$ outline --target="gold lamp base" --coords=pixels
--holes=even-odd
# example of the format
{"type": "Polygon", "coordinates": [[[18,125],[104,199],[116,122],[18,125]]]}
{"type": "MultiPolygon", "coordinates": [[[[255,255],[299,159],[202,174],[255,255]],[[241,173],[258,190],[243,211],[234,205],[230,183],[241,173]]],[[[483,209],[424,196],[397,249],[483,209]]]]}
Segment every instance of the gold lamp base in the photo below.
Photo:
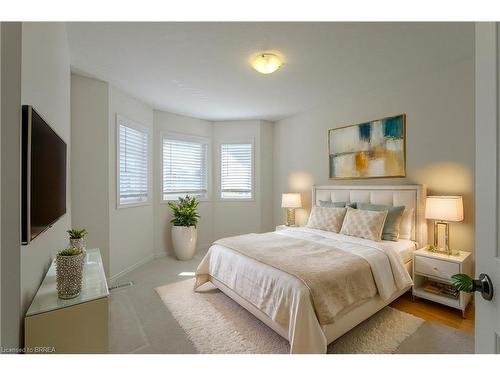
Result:
{"type": "Polygon", "coordinates": [[[295,226],[295,208],[288,208],[287,211],[287,217],[286,226],[295,226]]]}
{"type": "Polygon", "coordinates": [[[435,221],[434,226],[434,247],[429,247],[429,251],[443,254],[456,256],[460,254],[459,252],[451,249],[449,245],[449,223],[442,221],[435,221]]]}

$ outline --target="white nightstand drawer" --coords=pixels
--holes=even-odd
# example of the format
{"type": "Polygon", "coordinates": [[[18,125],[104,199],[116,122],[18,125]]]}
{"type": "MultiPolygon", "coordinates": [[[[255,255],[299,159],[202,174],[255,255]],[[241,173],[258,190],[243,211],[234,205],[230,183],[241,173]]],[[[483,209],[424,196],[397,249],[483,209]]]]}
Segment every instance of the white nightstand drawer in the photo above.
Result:
{"type": "Polygon", "coordinates": [[[451,276],[460,272],[460,265],[457,263],[449,262],[441,260],[420,256],[415,256],[415,272],[422,273],[433,276],[443,279],[450,279],[451,276]]]}

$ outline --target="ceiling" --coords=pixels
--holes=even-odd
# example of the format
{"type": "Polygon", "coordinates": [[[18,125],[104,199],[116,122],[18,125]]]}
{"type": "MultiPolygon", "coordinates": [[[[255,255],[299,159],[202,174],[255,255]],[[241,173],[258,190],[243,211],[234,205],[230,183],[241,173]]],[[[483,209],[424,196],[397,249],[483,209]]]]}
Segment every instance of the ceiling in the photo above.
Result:
{"type": "Polygon", "coordinates": [[[115,23],[67,23],[72,70],[107,81],[157,109],[209,120],[264,119],[273,121],[299,113],[325,102],[332,101],[341,96],[354,96],[361,91],[371,90],[412,75],[424,73],[472,57],[474,53],[474,28],[472,23],[115,23]],[[249,60],[254,54],[262,51],[277,51],[283,55],[285,63],[277,72],[267,75],[258,74],[250,67],[249,60]]]}

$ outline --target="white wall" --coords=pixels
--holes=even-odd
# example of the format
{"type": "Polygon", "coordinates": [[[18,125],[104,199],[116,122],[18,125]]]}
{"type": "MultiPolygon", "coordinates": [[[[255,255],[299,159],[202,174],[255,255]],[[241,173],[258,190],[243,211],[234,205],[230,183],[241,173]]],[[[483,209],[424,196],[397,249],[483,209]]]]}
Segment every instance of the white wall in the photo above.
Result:
{"type": "MultiPolygon", "coordinates": [[[[152,108],[106,82],[72,73],[71,85],[72,101],[72,137],[74,141],[72,173],[73,185],[73,227],[88,229],[87,247],[100,247],[107,277],[113,279],[130,269],[154,257],[154,207],[152,201],[149,205],[123,208],[117,208],[117,200],[116,115],[119,114],[150,129],[153,135],[153,112],[152,108]]],[[[153,183],[151,162],[151,184],[153,183]]]]}
{"type": "Polygon", "coordinates": [[[54,130],[68,145],[67,188],[67,212],[49,229],[40,235],[29,245],[21,247],[21,308],[23,313],[26,311],[44,276],[54,254],[69,243],[66,231],[71,225],[71,203],[70,164],[71,147],[70,120],[70,64],[65,23],[22,23],[22,45],[21,96],[22,104],[32,105],[54,130]]]}
{"type": "MultiPolygon", "coordinates": [[[[116,115],[119,114],[149,129],[153,143],[153,108],[133,98],[115,87],[109,86],[109,123],[108,128],[109,136],[108,149],[109,171],[108,177],[109,183],[109,225],[110,247],[110,276],[114,277],[154,257],[154,208],[152,199],[147,205],[121,208],[117,208],[117,180],[116,115]]],[[[150,183],[153,184],[152,157],[154,148],[150,147],[150,183]]],[[[150,194],[153,194],[152,186],[150,186],[150,194]]]]}
{"type": "MultiPolygon", "coordinates": [[[[173,132],[201,137],[212,138],[212,128],[211,123],[207,121],[155,110],[154,115],[154,173],[154,246],[156,254],[159,256],[173,253],[172,249],[170,229],[171,211],[165,202],[161,202],[161,132],[173,132]]],[[[213,196],[214,192],[212,188],[210,200],[200,202],[199,209],[199,213],[201,216],[198,226],[198,248],[207,248],[213,240],[213,196]]],[[[210,144],[209,159],[213,160],[213,144],[210,144]]]]}
{"type": "Polygon", "coordinates": [[[273,208],[274,200],[279,198],[274,196],[273,181],[273,175],[274,171],[273,164],[273,154],[274,156],[273,144],[274,124],[266,121],[261,121],[260,132],[260,145],[261,152],[260,156],[261,172],[260,190],[261,198],[260,202],[261,206],[261,232],[274,231],[273,208]]]}
{"type": "MultiPolygon", "coordinates": [[[[304,225],[311,203],[311,185],[316,184],[387,184],[418,183],[427,185],[429,194],[459,194],[464,196],[465,222],[451,225],[451,246],[470,251],[474,249],[474,123],[474,75],[473,46],[471,46],[471,58],[429,74],[410,76],[389,86],[370,92],[361,92],[355,97],[347,97],[340,101],[326,104],[301,114],[276,122],[274,132],[274,198],[286,191],[301,192],[306,209],[297,211],[298,222],[304,225]],[[398,179],[380,179],[340,181],[328,179],[328,160],[327,137],[329,129],[401,113],[407,113],[407,177],[398,179]]],[[[284,222],[284,214],[278,199],[274,200],[274,220],[276,224],[284,222]]]]}
{"type": "Polygon", "coordinates": [[[71,153],[72,219],[72,227],[77,228],[85,228],[89,231],[86,239],[88,248],[100,248],[106,274],[109,274],[109,252],[110,246],[109,223],[109,177],[108,153],[109,87],[108,83],[79,75],[71,74],[71,123],[72,145],[71,153]]]}
{"type": "Polygon", "coordinates": [[[1,27],[1,57],[0,61],[1,73],[1,115],[0,119],[1,149],[1,230],[2,234],[0,247],[1,269],[1,278],[0,282],[1,292],[1,327],[0,346],[7,348],[13,348],[18,347],[21,341],[21,332],[22,322],[20,286],[20,164],[20,125],[21,87],[21,49],[22,39],[21,35],[22,25],[17,22],[2,22],[1,27]]]}
{"type": "MultiPolygon", "coordinates": [[[[2,98],[1,91],[1,68],[2,54],[2,50],[1,45],[2,47],[1,38],[1,32],[2,24],[0,21],[0,130],[1,128],[1,96],[2,98]]],[[[1,320],[2,314],[2,299],[1,286],[0,289],[0,346],[2,341],[1,339],[2,335],[2,318],[1,320]]],[[[1,224],[0,226],[0,284],[2,279],[1,274],[1,264],[2,266],[1,257],[1,224]]],[[[1,211],[1,172],[0,174],[0,213],[1,211]]],[[[0,131],[0,168],[1,166],[1,129],[0,131]]]]}
{"type": "Polygon", "coordinates": [[[226,121],[213,123],[213,133],[214,155],[212,167],[214,178],[214,214],[213,235],[214,239],[251,232],[260,232],[272,230],[272,220],[265,220],[266,217],[272,218],[272,210],[272,125],[267,122],[256,120],[254,121],[226,121]],[[251,201],[225,200],[220,199],[220,146],[222,142],[250,141],[254,143],[254,195],[251,201]]]}

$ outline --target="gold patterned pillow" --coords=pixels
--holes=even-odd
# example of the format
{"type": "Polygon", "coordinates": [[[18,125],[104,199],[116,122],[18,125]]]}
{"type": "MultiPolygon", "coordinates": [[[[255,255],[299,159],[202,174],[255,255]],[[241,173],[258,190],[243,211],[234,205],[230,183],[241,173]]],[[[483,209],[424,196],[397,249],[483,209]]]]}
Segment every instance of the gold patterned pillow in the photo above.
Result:
{"type": "Polygon", "coordinates": [[[329,208],[317,206],[313,206],[308,222],[306,226],[310,228],[320,229],[337,233],[340,231],[347,209],[345,208],[329,208]]]}
{"type": "Polygon", "coordinates": [[[340,233],[346,235],[364,238],[376,241],[380,241],[384,225],[388,211],[373,211],[349,208],[348,207],[343,224],[340,233]]]}

